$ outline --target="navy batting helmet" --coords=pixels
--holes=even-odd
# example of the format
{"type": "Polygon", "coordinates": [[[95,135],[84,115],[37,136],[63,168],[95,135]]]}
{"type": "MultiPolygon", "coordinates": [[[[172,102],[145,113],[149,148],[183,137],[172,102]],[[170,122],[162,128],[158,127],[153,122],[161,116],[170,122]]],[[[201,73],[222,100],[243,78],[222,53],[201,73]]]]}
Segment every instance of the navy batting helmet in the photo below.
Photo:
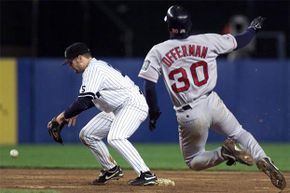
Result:
{"type": "Polygon", "coordinates": [[[181,34],[186,34],[190,31],[191,27],[191,17],[187,10],[185,9],[181,6],[177,5],[172,5],[168,10],[166,15],[164,19],[165,22],[167,22],[169,31],[172,33],[177,35],[178,34],[183,35],[181,34]]]}

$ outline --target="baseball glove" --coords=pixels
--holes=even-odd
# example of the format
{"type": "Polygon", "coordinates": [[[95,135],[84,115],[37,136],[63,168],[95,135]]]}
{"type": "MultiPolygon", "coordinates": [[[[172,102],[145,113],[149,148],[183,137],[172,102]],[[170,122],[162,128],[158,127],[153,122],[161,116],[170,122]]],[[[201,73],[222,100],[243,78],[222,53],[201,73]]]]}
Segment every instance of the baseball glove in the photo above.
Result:
{"type": "Polygon", "coordinates": [[[252,22],[250,24],[249,28],[251,28],[255,30],[256,31],[261,30],[263,26],[263,24],[266,18],[264,17],[259,16],[259,17],[254,18],[252,22]]]}
{"type": "Polygon", "coordinates": [[[61,132],[64,127],[67,123],[68,122],[64,121],[60,124],[57,122],[55,117],[50,121],[50,125],[51,125],[48,129],[49,136],[50,135],[53,139],[54,141],[58,143],[63,144],[63,140],[61,136],[61,132]]]}

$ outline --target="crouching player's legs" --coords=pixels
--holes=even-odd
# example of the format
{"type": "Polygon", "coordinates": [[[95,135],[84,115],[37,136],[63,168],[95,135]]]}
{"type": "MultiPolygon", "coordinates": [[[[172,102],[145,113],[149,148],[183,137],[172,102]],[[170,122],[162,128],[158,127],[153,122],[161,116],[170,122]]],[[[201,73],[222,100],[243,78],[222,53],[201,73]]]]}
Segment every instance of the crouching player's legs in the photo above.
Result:
{"type": "Polygon", "coordinates": [[[103,169],[101,171],[100,175],[92,182],[94,185],[105,184],[109,180],[114,179],[118,179],[123,176],[122,170],[117,164],[110,154],[106,145],[102,140],[105,136],[106,137],[110,129],[111,124],[114,118],[114,114],[110,113],[101,112],[89,121],[85,127],[80,131],[79,135],[81,142],[89,148],[95,157],[98,162],[99,162],[103,169]]]}
{"type": "Polygon", "coordinates": [[[138,128],[142,122],[146,119],[147,115],[147,110],[140,109],[136,107],[128,105],[115,112],[115,118],[111,126],[111,129],[108,135],[108,143],[117,150],[130,165],[134,169],[138,176],[136,179],[129,182],[130,185],[152,185],[157,184],[157,178],[154,174],[150,172],[150,170],[138,152],[128,139],[138,128]]]}

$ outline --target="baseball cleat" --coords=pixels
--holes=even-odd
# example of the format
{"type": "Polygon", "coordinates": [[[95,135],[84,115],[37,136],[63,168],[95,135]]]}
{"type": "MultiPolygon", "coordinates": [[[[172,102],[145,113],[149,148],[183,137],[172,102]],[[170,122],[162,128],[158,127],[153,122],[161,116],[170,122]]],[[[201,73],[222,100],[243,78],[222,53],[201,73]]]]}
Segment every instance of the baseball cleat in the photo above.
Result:
{"type": "Polygon", "coordinates": [[[273,185],[278,188],[282,190],[286,187],[286,181],[283,175],[279,170],[273,163],[269,158],[264,158],[262,159],[257,161],[256,166],[257,164],[258,169],[264,172],[270,179],[273,185]]]}
{"type": "Polygon", "coordinates": [[[123,178],[123,173],[121,168],[119,166],[115,166],[115,167],[109,170],[101,170],[101,172],[98,178],[93,181],[92,184],[95,185],[102,185],[107,183],[107,181],[112,180],[117,180],[121,178],[122,176],[123,178]]]}
{"type": "Polygon", "coordinates": [[[236,162],[240,162],[241,163],[249,166],[253,165],[255,161],[254,160],[252,156],[247,152],[244,150],[240,149],[238,145],[236,144],[234,140],[230,139],[226,139],[224,142],[224,145],[222,146],[221,153],[224,158],[224,159],[228,160],[227,163],[227,165],[232,165],[236,162]]]}
{"type": "Polygon", "coordinates": [[[149,171],[145,172],[141,172],[140,176],[135,179],[128,182],[129,185],[138,186],[143,186],[156,185],[158,184],[157,179],[157,178],[154,174],[149,171]]]}

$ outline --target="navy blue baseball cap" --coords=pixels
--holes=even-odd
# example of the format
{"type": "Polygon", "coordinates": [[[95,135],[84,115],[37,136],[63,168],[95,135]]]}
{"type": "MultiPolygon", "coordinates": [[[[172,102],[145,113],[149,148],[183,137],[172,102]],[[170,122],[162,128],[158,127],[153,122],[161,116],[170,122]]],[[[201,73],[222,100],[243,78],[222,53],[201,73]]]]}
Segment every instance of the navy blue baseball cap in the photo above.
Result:
{"type": "Polygon", "coordinates": [[[72,44],[66,48],[64,54],[65,62],[64,64],[70,63],[72,60],[80,55],[88,53],[90,54],[90,50],[85,43],[81,42],[77,42],[72,44]]]}

